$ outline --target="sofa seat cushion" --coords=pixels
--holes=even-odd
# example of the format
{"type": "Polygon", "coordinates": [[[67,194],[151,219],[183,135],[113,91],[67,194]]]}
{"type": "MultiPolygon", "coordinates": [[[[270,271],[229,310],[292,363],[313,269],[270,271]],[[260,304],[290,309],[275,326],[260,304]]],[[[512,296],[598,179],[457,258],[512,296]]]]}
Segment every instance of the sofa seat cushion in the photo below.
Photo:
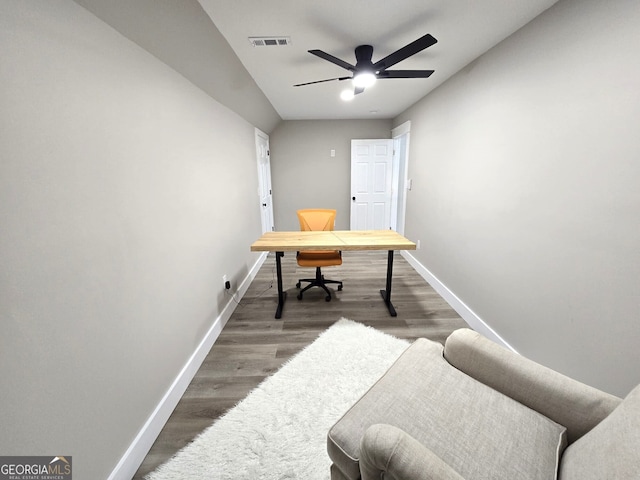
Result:
{"type": "Polygon", "coordinates": [[[572,444],[566,449],[561,462],[560,475],[560,480],[569,480],[636,479],[640,477],[640,386],[636,386],[612,413],[589,432],[572,444]]]}
{"type": "Polygon", "coordinates": [[[565,428],[510,398],[480,383],[448,364],[443,357],[443,349],[440,344],[420,338],[403,354],[385,374],[330,430],[328,437],[328,453],[335,465],[348,479],[359,479],[360,442],[367,428],[375,424],[388,424],[399,428],[424,445],[466,479],[518,480],[555,479],[559,458],[565,446],[565,428]]]}

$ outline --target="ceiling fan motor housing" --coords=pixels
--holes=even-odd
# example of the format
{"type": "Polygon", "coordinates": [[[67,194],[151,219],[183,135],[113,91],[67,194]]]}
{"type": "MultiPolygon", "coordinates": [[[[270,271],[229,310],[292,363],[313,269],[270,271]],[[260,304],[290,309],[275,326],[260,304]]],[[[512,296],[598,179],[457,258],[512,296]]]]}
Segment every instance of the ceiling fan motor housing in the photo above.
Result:
{"type": "Polygon", "coordinates": [[[355,71],[358,72],[367,72],[376,73],[372,62],[373,46],[369,45],[361,45],[355,48],[355,53],[356,60],[355,71]]]}

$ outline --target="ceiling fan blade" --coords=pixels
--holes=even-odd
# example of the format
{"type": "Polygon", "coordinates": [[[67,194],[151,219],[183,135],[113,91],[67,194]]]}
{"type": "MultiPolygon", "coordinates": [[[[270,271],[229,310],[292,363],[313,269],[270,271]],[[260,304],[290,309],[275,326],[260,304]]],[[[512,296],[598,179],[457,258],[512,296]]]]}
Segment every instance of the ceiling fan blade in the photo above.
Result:
{"type": "Polygon", "coordinates": [[[316,50],[309,50],[308,52],[332,63],[346,69],[350,71],[354,71],[356,67],[346,62],[323,51],[315,49],[316,50]]]}
{"type": "Polygon", "coordinates": [[[433,74],[435,70],[385,70],[376,75],[377,79],[394,78],[427,78],[433,74]]]}
{"type": "Polygon", "coordinates": [[[438,42],[431,34],[427,34],[422,37],[414,41],[375,63],[373,65],[375,70],[382,71],[419,52],[438,42]]]}
{"type": "Polygon", "coordinates": [[[341,81],[349,79],[351,79],[351,77],[336,77],[338,78],[333,78],[315,81],[309,82],[293,85],[294,87],[303,86],[320,83],[334,81],[341,81]]]}

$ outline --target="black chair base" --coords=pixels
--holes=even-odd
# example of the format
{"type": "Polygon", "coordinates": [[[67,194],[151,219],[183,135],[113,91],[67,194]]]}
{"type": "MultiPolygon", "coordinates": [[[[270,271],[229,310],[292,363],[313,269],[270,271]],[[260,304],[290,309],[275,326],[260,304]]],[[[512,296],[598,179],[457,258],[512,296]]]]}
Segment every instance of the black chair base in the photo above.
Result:
{"type": "Polygon", "coordinates": [[[298,294],[297,298],[300,300],[303,298],[303,293],[309,289],[316,286],[322,288],[326,293],[325,301],[329,302],[331,299],[331,295],[330,291],[326,286],[326,284],[338,284],[338,291],[341,291],[343,286],[343,282],[334,280],[326,280],[322,274],[320,267],[316,267],[316,277],[312,279],[300,279],[296,285],[296,289],[301,287],[301,282],[309,282],[309,285],[305,286],[298,294]]]}

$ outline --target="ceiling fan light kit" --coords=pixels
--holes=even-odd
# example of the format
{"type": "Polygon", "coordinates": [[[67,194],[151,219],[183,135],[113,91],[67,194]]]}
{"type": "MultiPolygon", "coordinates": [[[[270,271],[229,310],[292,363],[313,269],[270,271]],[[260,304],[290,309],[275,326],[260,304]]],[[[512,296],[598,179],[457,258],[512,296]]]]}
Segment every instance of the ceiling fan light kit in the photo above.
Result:
{"type": "Polygon", "coordinates": [[[354,75],[353,79],[353,83],[354,87],[367,88],[373,85],[376,81],[376,75],[372,72],[362,71],[354,75]]]}
{"type": "Polygon", "coordinates": [[[435,70],[388,70],[388,68],[425,49],[438,42],[431,34],[427,34],[374,63],[372,61],[373,49],[372,45],[361,45],[355,48],[356,66],[320,50],[309,50],[308,52],[352,72],[352,76],[339,77],[297,84],[293,87],[302,86],[332,81],[341,81],[351,79],[354,85],[354,89],[351,96],[343,91],[340,96],[344,100],[349,100],[374,84],[377,79],[404,78],[428,78],[435,70]]]}
{"type": "Polygon", "coordinates": [[[352,89],[346,89],[341,92],[340,96],[343,101],[351,101],[355,97],[354,92],[352,89]]]}

